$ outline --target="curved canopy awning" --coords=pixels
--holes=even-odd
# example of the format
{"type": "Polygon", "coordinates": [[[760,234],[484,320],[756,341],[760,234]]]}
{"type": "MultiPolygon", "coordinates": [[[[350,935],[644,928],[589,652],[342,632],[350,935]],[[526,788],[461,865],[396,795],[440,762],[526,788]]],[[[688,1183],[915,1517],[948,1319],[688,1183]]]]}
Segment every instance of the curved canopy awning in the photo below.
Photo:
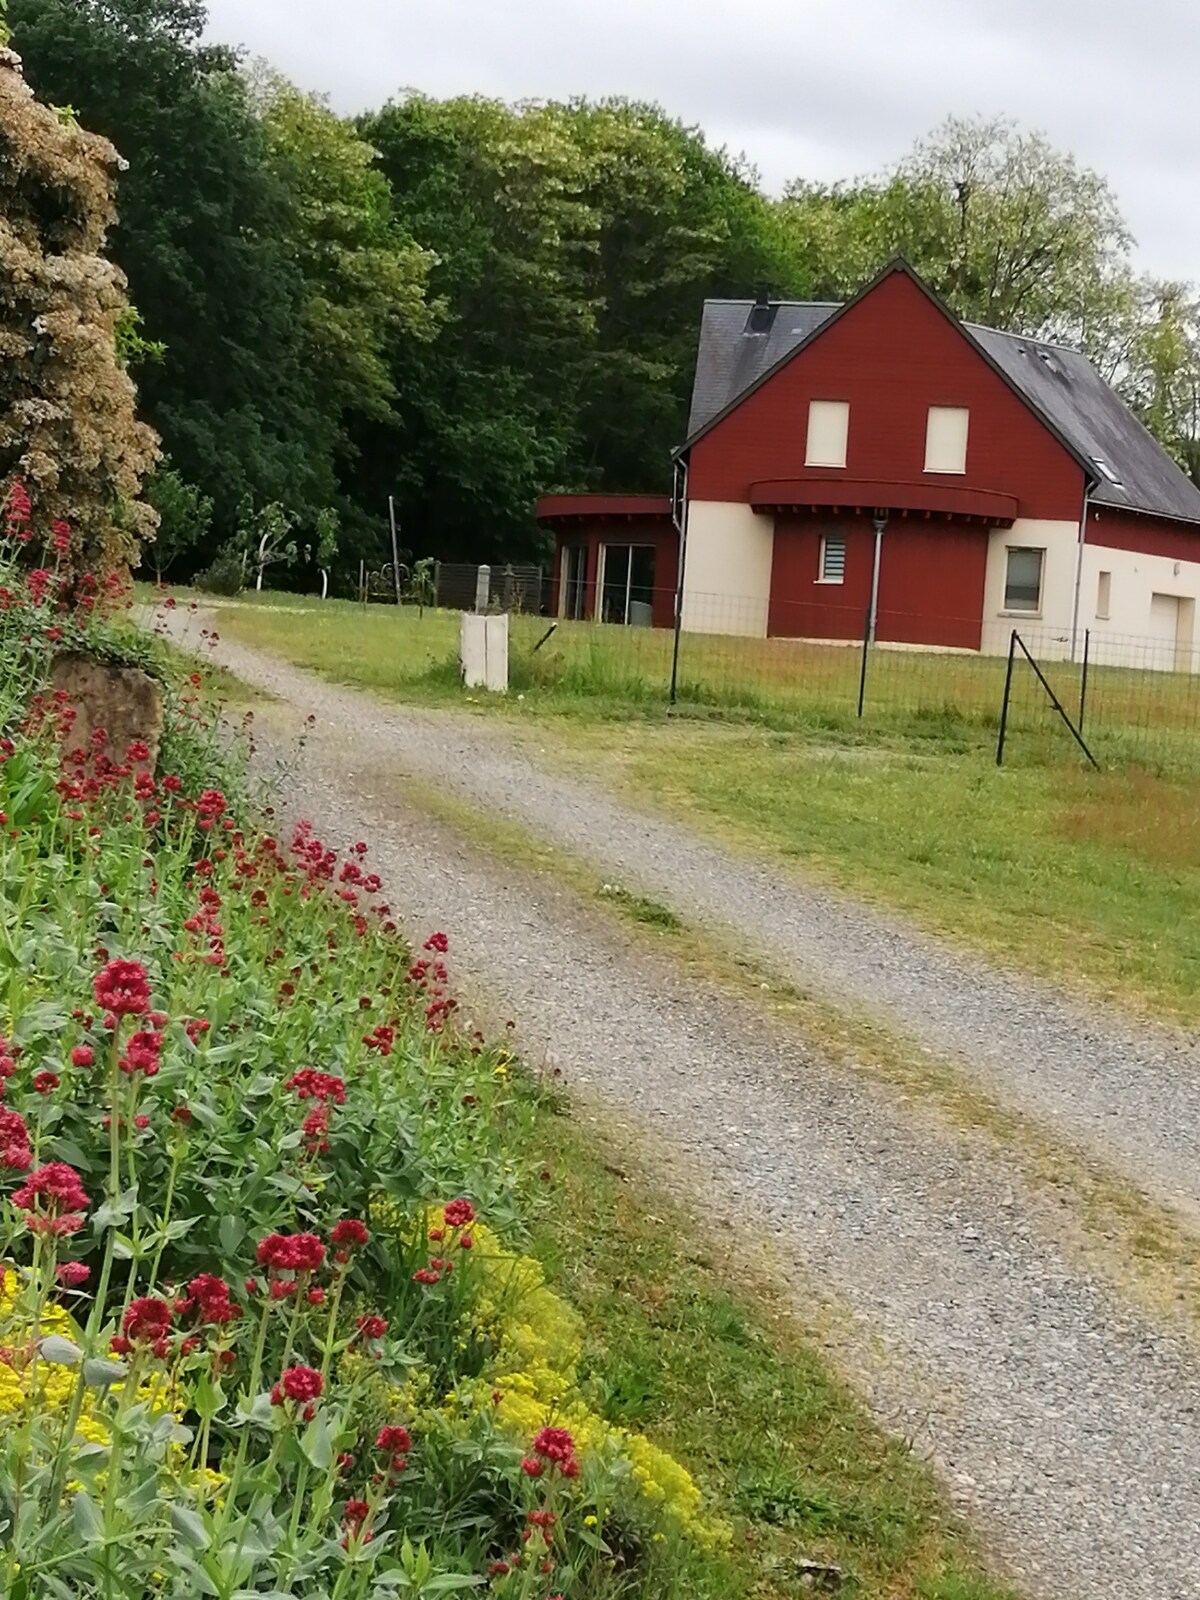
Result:
{"type": "Polygon", "coordinates": [[[844,474],[836,477],[821,476],[761,481],[750,485],[750,504],[755,511],[841,510],[863,514],[977,522],[992,526],[1010,526],[1019,513],[1016,496],[962,485],[921,482],[893,482],[847,478],[844,474]]]}

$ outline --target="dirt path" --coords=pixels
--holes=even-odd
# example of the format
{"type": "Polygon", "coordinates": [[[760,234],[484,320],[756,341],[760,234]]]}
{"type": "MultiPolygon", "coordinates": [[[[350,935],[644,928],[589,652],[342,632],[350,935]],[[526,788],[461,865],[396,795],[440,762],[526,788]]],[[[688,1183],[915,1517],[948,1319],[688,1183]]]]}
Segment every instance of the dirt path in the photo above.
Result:
{"type": "MultiPolygon", "coordinates": [[[[372,839],[372,859],[415,928],[445,927],[463,980],[520,1019],[525,1049],[551,1054],[571,1079],[643,1128],[716,1229],[731,1221],[769,1235],[801,1305],[818,1291],[849,1314],[839,1347],[880,1415],[927,1450],[1030,1596],[1040,1600],[1180,1600],[1200,1594],[1200,1372],[1188,1351],[1141,1319],[1050,1245],[1038,1207],[991,1145],[968,1138],[884,1087],[811,1056],[753,1007],[695,988],[668,960],[634,949],[612,922],[547,881],[489,859],[406,804],[398,777],[430,777],[581,850],[603,836],[604,862],[680,907],[738,925],[756,915],[754,943],[780,939],[770,958],[803,963],[847,991],[895,1008],[924,992],[935,1036],[953,1028],[959,1006],[982,1027],[969,987],[984,983],[984,1016],[1011,1041],[1007,1070],[1018,1097],[1058,1108],[1074,1128],[1069,1094],[1043,1075],[1083,1077],[1096,1056],[1064,1003],[1051,999],[1052,1017],[1029,1016],[1032,990],[968,967],[900,928],[768,874],[531,766],[479,723],[388,708],[231,645],[222,662],[317,722],[288,790],[289,805],[337,840],[372,839]]],[[[1127,1104],[1116,1126],[1084,1119],[1088,1131],[1133,1155],[1120,1136],[1131,1119],[1166,1184],[1185,1178],[1189,1137],[1161,1107],[1163,1137],[1152,1140],[1146,1083],[1185,1114],[1196,1086],[1183,1058],[1176,1084],[1167,1045],[1132,1036],[1124,1067],[1116,1035],[1101,1034],[1109,1086],[1127,1104]]],[[[981,1071],[1000,1078],[1007,1053],[988,1051],[981,1071]]]]}

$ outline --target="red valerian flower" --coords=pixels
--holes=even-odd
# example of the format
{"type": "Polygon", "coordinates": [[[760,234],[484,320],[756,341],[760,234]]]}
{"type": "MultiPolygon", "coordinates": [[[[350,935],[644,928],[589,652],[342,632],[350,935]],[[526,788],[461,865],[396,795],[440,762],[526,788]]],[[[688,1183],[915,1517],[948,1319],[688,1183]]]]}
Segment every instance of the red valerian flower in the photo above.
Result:
{"type": "Polygon", "coordinates": [[[361,1220],[353,1218],[343,1218],[334,1227],[330,1236],[333,1245],[340,1248],[354,1247],[365,1245],[369,1238],[369,1231],[361,1220]]]}
{"type": "Polygon", "coordinates": [[[424,943],[423,949],[444,954],[448,951],[449,943],[447,935],[443,932],[434,932],[424,943]]]}
{"type": "Polygon", "coordinates": [[[257,1247],[257,1260],[259,1265],[281,1271],[294,1272],[317,1270],[325,1260],[326,1247],[315,1234],[301,1233],[292,1235],[272,1234],[263,1239],[257,1247]]]}
{"type": "Polygon", "coordinates": [[[147,971],[138,961],[115,959],[110,961],[95,978],[93,987],[97,1005],[117,1017],[128,1015],[141,1015],[150,1009],[150,987],[147,971]]]}
{"type": "Polygon", "coordinates": [[[532,1449],[539,1456],[560,1465],[573,1457],[575,1449],[573,1438],[567,1430],[554,1427],[543,1427],[532,1441],[532,1449]]]}
{"type": "Polygon", "coordinates": [[[78,1045],[73,1048],[70,1054],[71,1063],[75,1066],[82,1068],[91,1067],[94,1063],[95,1058],[93,1048],[87,1045],[78,1045]]]}
{"type": "Polygon", "coordinates": [[[285,1084],[285,1088],[294,1090],[300,1100],[315,1099],[324,1102],[331,1100],[337,1104],[345,1104],[345,1085],[342,1079],[307,1067],[294,1074],[285,1084]]]}
{"type": "Polygon", "coordinates": [[[404,1426],[388,1425],[380,1428],[375,1441],[376,1447],[388,1455],[407,1454],[411,1448],[411,1439],[408,1431],[404,1426]]]}
{"type": "Polygon", "coordinates": [[[0,1105],[0,1166],[19,1171],[25,1171],[32,1165],[33,1155],[29,1133],[24,1118],[18,1113],[0,1105]]]}
{"type": "Polygon", "coordinates": [[[59,1086],[60,1080],[56,1074],[50,1071],[41,1071],[35,1075],[31,1085],[36,1093],[46,1095],[51,1093],[59,1086]]]}
{"type": "Polygon", "coordinates": [[[320,1372],[306,1365],[294,1365],[283,1372],[280,1379],[271,1389],[271,1404],[280,1405],[287,1399],[300,1402],[313,1402],[323,1393],[324,1380],[320,1372]]]}
{"type": "Polygon", "coordinates": [[[383,1317],[376,1314],[367,1314],[357,1317],[356,1326],[359,1333],[364,1340],[379,1340],[387,1333],[388,1323],[383,1317]]]}
{"type": "Polygon", "coordinates": [[[370,1506],[365,1500],[351,1499],[346,1502],[343,1516],[343,1520],[349,1525],[355,1528],[359,1527],[370,1516],[370,1506]]]}
{"type": "Polygon", "coordinates": [[[204,1324],[220,1325],[236,1320],[240,1314],[239,1308],[231,1301],[228,1283],[212,1274],[202,1272],[188,1283],[185,1295],[176,1301],[176,1310],[182,1314],[194,1310],[198,1321],[204,1324]]]}
{"type": "Polygon", "coordinates": [[[56,1268],[56,1276],[59,1282],[67,1287],[76,1287],[85,1282],[90,1275],[90,1268],[82,1262],[77,1261],[61,1262],[56,1268]]]}
{"type": "Polygon", "coordinates": [[[17,1208],[31,1213],[26,1224],[31,1232],[63,1235],[75,1232],[83,1225],[86,1211],[90,1203],[78,1174],[65,1163],[55,1162],[44,1165],[31,1173],[23,1186],[13,1191],[10,1198],[17,1208]]]}
{"type": "Polygon", "coordinates": [[[131,1075],[140,1071],[148,1078],[156,1076],[160,1069],[160,1056],[163,1039],[162,1033],[157,1031],[139,1030],[130,1036],[125,1051],[118,1064],[121,1071],[131,1075]]]}
{"type": "Polygon", "coordinates": [[[153,1347],[156,1354],[166,1353],[161,1348],[169,1333],[172,1317],[172,1308],[165,1300],[151,1295],[134,1299],[125,1313],[122,1323],[122,1332],[128,1341],[153,1347]]]}
{"type": "Polygon", "coordinates": [[[545,1469],[544,1462],[534,1457],[526,1457],[521,1460],[520,1466],[523,1473],[532,1478],[541,1477],[545,1469]]]}
{"type": "Polygon", "coordinates": [[[470,1202],[465,1199],[458,1199],[448,1202],[444,1208],[444,1218],[447,1226],[454,1228],[466,1226],[475,1220],[475,1212],[470,1202]]]}

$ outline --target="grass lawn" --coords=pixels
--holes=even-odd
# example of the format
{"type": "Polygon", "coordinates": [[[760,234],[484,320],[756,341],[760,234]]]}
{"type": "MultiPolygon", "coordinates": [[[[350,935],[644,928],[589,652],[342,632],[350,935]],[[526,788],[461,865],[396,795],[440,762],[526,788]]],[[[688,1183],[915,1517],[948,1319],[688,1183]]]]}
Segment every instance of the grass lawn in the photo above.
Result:
{"type": "MultiPolygon", "coordinates": [[[[990,694],[1005,663],[880,651],[872,665],[878,707],[862,722],[837,698],[856,669],[853,650],[768,643],[750,648],[736,689],[748,702],[683,700],[682,715],[665,716],[660,685],[669,635],[638,629],[561,628],[536,656],[531,644],[546,631],[544,619],[514,617],[514,692],[502,704],[462,694],[454,662],[458,615],[276,597],[297,611],[232,606],[220,612],[220,631],[337,679],[395,698],[464,706],[534,728],[550,758],[569,761],[745,847],[795,861],[811,872],[917,916],[930,927],[1035,972],[1081,981],[1119,1001],[1188,1022],[1200,1021],[1200,935],[1193,912],[1200,890],[1200,815],[1184,757],[1200,740],[1184,731],[1184,688],[1178,690],[1174,756],[1151,767],[1126,762],[1094,774],[1034,696],[1030,674],[1020,677],[1009,763],[996,770],[990,694]],[[776,646],[813,656],[821,668],[809,692],[767,715],[755,704],[752,665],[776,646]]],[[[1112,724],[1132,744],[1138,736],[1138,674],[1094,672],[1089,697],[1128,720],[1112,724]]],[[[753,642],[705,640],[710,670],[753,642]]]]}
{"type": "Polygon", "coordinates": [[[547,1109],[537,1127],[555,1203],[534,1243],[553,1278],[583,1313],[590,1332],[583,1360],[608,1420],[647,1431],[693,1466],[738,1518],[730,1551],[712,1559],[724,1565],[723,1593],[765,1600],[817,1591],[911,1600],[1004,1600],[1013,1592],[987,1576],[969,1539],[948,1509],[931,1471],[878,1428],[789,1317],[781,1284],[771,1287],[769,1269],[722,1263],[686,1217],[630,1169],[628,1175],[603,1153],[612,1136],[547,1109]],[[848,1581],[822,1583],[818,1571],[805,1576],[804,1561],[841,1568],[848,1581]]]}

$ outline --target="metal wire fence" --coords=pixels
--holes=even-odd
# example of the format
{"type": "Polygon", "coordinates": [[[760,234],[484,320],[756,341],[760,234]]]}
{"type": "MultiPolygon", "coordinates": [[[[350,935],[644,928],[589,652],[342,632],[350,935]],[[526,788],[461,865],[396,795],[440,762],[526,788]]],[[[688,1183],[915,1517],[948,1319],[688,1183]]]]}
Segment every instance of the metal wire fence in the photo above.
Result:
{"type": "MultiPolygon", "coordinates": [[[[996,740],[1005,705],[1007,760],[1053,760],[1081,754],[1055,700],[1103,766],[1135,762],[1185,772],[1200,769],[1200,651],[1181,641],[1055,626],[1037,617],[1009,616],[981,626],[979,618],[938,618],[881,609],[873,641],[867,638],[867,617],[861,611],[718,595],[687,595],[678,640],[669,629],[513,615],[512,680],[513,689],[648,706],[669,701],[693,712],[754,717],[777,726],[864,727],[986,742],[996,740]],[[1009,644],[1015,630],[1023,644],[1008,675],[1009,644]],[[932,631],[944,642],[936,647],[920,643],[932,631]]],[[[646,608],[674,597],[646,595],[646,608]]]]}

